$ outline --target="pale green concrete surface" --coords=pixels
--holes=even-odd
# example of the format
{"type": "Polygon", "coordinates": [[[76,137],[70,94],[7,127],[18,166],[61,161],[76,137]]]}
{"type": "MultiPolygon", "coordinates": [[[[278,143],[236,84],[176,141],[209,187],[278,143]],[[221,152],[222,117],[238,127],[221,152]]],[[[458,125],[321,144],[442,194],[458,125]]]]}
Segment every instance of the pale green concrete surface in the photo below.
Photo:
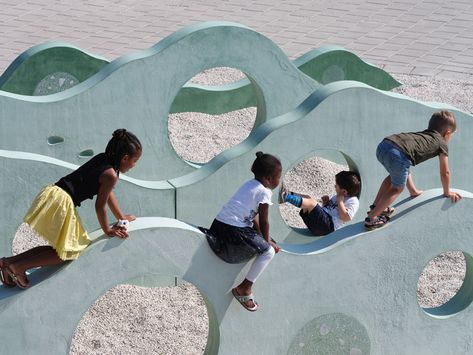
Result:
{"type": "MultiPolygon", "coordinates": [[[[283,252],[276,256],[254,288],[261,308],[255,313],[246,312],[233,298],[229,290],[244,276],[245,267],[224,263],[215,256],[198,230],[177,220],[160,218],[142,218],[131,224],[130,239],[126,241],[100,238],[77,260],[58,270],[47,269],[35,272],[30,277],[32,287],[26,291],[4,289],[0,293],[2,332],[0,336],[4,353],[41,354],[66,354],[73,333],[82,315],[95,300],[111,287],[143,275],[149,278],[175,275],[195,285],[205,297],[209,313],[209,338],[215,342],[205,350],[209,354],[329,354],[333,353],[382,354],[450,354],[468,353],[472,338],[471,291],[454,304],[447,305],[441,313],[444,319],[429,314],[417,305],[416,291],[419,275],[431,257],[447,250],[462,250],[470,259],[473,252],[470,237],[473,225],[468,217],[473,204],[473,200],[467,198],[455,205],[440,196],[441,190],[429,190],[386,228],[370,233],[364,233],[361,223],[354,225],[357,235],[326,252],[309,256],[283,252]],[[250,332],[254,341],[247,339],[250,332]]],[[[465,286],[471,289],[471,266],[468,264],[465,286]]]]}
{"type": "MultiPolygon", "coordinates": [[[[330,354],[469,353],[472,345],[472,234],[473,188],[471,158],[473,125],[472,117],[444,104],[423,103],[351,80],[321,85],[300,72],[272,42],[244,26],[227,23],[207,23],[180,30],[146,51],[120,58],[92,77],[66,91],[46,96],[23,96],[0,91],[0,216],[4,234],[0,243],[1,256],[10,253],[11,237],[36,193],[46,184],[52,183],[86,160],[77,154],[87,150],[102,152],[114,128],[125,127],[139,136],[145,149],[139,165],[127,176],[122,176],[116,192],[123,208],[141,217],[130,225],[130,240],[105,239],[99,230],[91,234],[95,241],[79,259],[59,269],[46,268],[30,273],[31,286],[27,291],[0,288],[0,343],[4,353],[39,354],[66,354],[78,321],[89,306],[109,288],[124,282],[155,285],[177,277],[194,284],[204,296],[209,314],[209,336],[206,354],[330,354]],[[314,155],[339,158],[341,152],[350,167],[360,173],[363,185],[359,211],[352,224],[320,239],[285,226],[275,204],[270,210],[271,235],[284,246],[254,287],[260,309],[254,313],[247,312],[231,297],[230,288],[241,280],[248,266],[226,264],[213,254],[202,234],[193,225],[209,226],[219,209],[242,183],[251,177],[250,168],[258,149],[280,156],[285,172],[300,161],[314,155]],[[257,90],[258,123],[245,142],[225,151],[200,168],[191,167],[174,153],[167,135],[167,112],[184,82],[204,69],[219,66],[235,67],[248,74],[257,90]],[[449,162],[452,173],[452,185],[466,197],[455,205],[441,196],[438,162],[434,159],[412,169],[417,186],[429,190],[416,199],[401,201],[391,224],[377,231],[365,233],[362,223],[365,213],[386,173],[375,157],[376,146],[383,137],[394,132],[424,130],[431,114],[442,107],[455,112],[459,128],[449,145],[449,162]],[[419,275],[429,260],[448,250],[463,250],[467,263],[465,282],[457,295],[443,307],[426,311],[418,306],[416,292],[419,275]]],[[[92,202],[85,202],[79,211],[89,230],[98,228],[92,202]]]]}
{"type": "Polygon", "coordinates": [[[32,47],[17,57],[0,77],[0,90],[23,95],[47,95],[63,91],[84,81],[96,73],[109,62],[105,59],[86,53],[75,47],[64,43],[51,42],[32,47]],[[61,76],[56,73],[63,73],[63,82],[61,76]]]}
{"type": "MultiPolygon", "coordinates": [[[[86,80],[96,74],[109,63],[106,59],[97,57],[82,51],[78,48],[64,43],[51,42],[32,47],[16,58],[0,78],[0,90],[23,95],[49,95],[66,90],[86,80]]],[[[327,45],[313,50],[294,60],[293,64],[305,74],[323,84],[343,80],[355,80],[383,90],[387,90],[402,85],[384,71],[363,61],[354,54],[341,47],[332,45],[327,45]]],[[[185,84],[178,92],[170,109],[170,113],[187,112],[200,112],[215,115],[257,105],[254,87],[248,79],[242,79],[235,83],[218,86],[198,85],[190,83],[185,84]]]]}

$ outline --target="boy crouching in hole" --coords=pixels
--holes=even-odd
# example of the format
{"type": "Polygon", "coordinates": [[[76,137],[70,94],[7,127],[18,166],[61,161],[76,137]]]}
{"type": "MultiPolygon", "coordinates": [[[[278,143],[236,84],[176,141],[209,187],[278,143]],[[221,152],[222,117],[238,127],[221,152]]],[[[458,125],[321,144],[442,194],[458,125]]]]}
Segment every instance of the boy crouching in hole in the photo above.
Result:
{"type": "Polygon", "coordinates": [[[342,171],[335,175],[335,188],[336,194],[331,197],[325,195],[321,197],[322,205],[310,196],[290,191],[288,191],[283,182],[280,190],[278,203],[288,203],[300,208],[300,215],[303,221],[311,233],[315,236],[324,236],[342,227],[353,218],[359,207],[359,202],[358,197],[361,187],[360,177],[357,173],[350,171],[342,171]]]}

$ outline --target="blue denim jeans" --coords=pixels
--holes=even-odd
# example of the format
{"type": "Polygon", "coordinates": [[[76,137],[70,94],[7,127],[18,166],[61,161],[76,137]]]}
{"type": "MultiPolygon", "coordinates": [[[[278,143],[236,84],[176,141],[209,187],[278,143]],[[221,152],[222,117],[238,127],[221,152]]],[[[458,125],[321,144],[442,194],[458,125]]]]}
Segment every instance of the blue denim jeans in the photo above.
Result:
{"type": "Polygon", "coordinates": [[[385,168],[388,172],[390,176],[392,185],[395,187],[401,187],[403,188],[406,184],[409,172],[409,169],[412,163],[408,156],[397,147],[393,143],[388,140],[383,140],[377,147],[376,155],[378,160],[385,168]]]}

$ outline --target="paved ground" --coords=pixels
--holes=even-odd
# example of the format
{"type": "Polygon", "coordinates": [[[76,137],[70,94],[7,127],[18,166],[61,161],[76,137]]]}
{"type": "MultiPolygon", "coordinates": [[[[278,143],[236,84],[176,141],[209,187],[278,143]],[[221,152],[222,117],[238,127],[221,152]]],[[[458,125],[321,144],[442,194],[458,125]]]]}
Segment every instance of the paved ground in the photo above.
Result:
{"type": "Polygon", "coordinates": [[[82,1],[62,0],[0,0],[0,74],[20,54],[31,46],[48,41],[58,41],[71,43],[89,52],[111,59],[153,45],[171,33],[189,24],[209,20],[223,20],[239,22],[255,29],[276,42],[292,59],[323,44],[338,44],[356,53],[364,59],[393,73],[419,74],[447,78],[473,80],[473,0],[205,0],[86,0],[82,1]]]}

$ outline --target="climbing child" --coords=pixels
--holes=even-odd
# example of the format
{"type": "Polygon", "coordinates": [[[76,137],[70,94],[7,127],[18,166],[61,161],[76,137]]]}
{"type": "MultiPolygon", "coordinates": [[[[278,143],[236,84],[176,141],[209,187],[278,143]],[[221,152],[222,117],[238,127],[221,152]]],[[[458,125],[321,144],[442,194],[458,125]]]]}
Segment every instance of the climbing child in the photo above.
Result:
{"type": "Polygon", "coordinates": [[[272,191],[279,185],[282,169],[279,159],[269,154],[257,153],[251,169],[255,178],[244,183],[223,207],[213,222],[207,237],[212,248],[220,258],[229,263],[238,263],[248,260],[257,255],[246,277],[239,285],[232,289],[233,296],[249,311],[257,311],[258,305],[253,298],[252,287],[254,283],[280,248],[271,238],[269,232],[268,211],[271,204],[272,191]]]}
{"type": "Polygon", "coordinates": [[[98,220],[103,231],[107,236],[127,239],[126,223],[135,219],[133,215],[124,215],[120,209],[116,198],[112,190],[119,179],[119,173],[124,173],[133,168],[141,157],[142,151],[141,143],[135,135],[124,129],[116,129],[104,152],[97,155],[70,174],[62,178],[57,182],[44,187],[33,202],[24,219],[28,225],[50,244],[36,247],[15,256],[0,258],[0,274],[1,280],[5,286],[17,286],[23,289],[30,287],[25,271],[32,268],[50,265],[59,265],[68,260],[76,259],[85,248],[89,245],[90,241],[75,207],[80,205],[85,199],[91,199],[97,194],[95,208],[98,220]],[[106,204],[120,223],[110,226],[107,217],[106,204]]]}
{"type": "Polygon", "coordinates": [[[403,190],[406,183],[411,197],[415,197],[423,193],[415,187],[409,168],[433,157],[439,156],[440,177],[443,189],[444,196],[451,198],[452,202],[458,202],[461,198],[460,194],[450,191],[450,171],[448,165],[448,143],[456,130],[456,121],[453,113],[446,111],[440,111],[432,115],[427,129],[420,132],[415,132],[395,134],[387,137],[378,145],[376,153],[378,161],[385,167],[389,174],[382,183],[365,221],[365,227],[369,230],[381,227],[389,221],[389,216],[394,212],[394,208],[390,206],[403,190]]]}
{"type": "Polygon", "coordinates": [[[358,197],[361,185],[359,177],[355,172],[347,171],[341,171],[335,175],[335,187],[336,195],[330,197],[326,195],[322,196],[322,206],[314,199],[309,196],[287,191],[283,183],[280,192],[278,202],[283,203],[287,202],[297,207],[301,208],[300,215],[302,219],[310,231],[314,236],[322,236],[330,233],[340,228],[352,219],[359,207],[359,202],[358,197]]]}

